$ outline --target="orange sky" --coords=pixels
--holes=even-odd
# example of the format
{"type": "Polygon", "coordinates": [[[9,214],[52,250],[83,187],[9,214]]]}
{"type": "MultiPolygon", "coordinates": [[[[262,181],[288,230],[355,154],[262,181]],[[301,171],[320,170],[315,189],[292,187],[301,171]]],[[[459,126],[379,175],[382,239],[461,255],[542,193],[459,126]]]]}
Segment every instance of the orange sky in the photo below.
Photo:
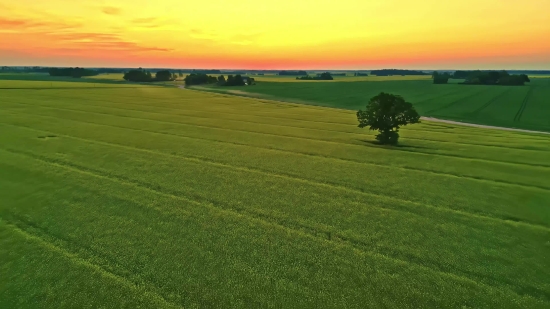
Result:
{"type": "Polygon", "coordinates": [[[0,0],[0,65],[81,66],[203,68],[285,69],[373,69],[380,68],[455,69],[468,68],[493,69],[550,69],[550,0],[446,0],[243,0],[236,1],[214,0],[205,1],[161,0],[155,1],[133,0],[102,1],[98,0],[0,0]]]}

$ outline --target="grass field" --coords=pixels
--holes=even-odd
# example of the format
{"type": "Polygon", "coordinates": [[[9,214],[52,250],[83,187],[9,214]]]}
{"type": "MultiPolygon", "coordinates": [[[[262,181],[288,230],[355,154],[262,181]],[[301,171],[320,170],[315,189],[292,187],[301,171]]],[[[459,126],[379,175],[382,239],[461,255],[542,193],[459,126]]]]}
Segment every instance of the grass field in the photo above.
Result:
{"type": "MultiPolygon", "coordinates": [[[[364,308],[371,307],[418,308],[548,308],[550,304],[550,176],[550,137],[540,135],[488,130],[426,122],[403,129],[400,147],[388,148],[372,144],[374,133],[356,128],[355,112],[156,86],[93,88],[93,84],[72,82],[82,88],[4,89],[0,89],[0,224],[0,308],[230,308],[364,308]]],[[[16,83],[24,88],[32,81],[0,81],[0,88],[16,83]]],[[[413,80],[405,90],[423,97],[413,80]]],[[[519,97],[528,87],[508,90],[519,97]]],[[[487,101],[500,90],[495,89],[482,97],[487,101]]],[[[534,90],[530,98],[545,94],[534,90]]],[[[325,102],[337,102],[333,94],[325,102]]]]}
{"type": "MultiPolygon", "coordinates": [[[[412,102],[421,115],[425,116],[490,125],[535,130],[550,131],[550,78],[533,78],[531,82],[524,87],[480,86],[469,86],[456,84],[454,79],[448,85],[434,85],[429,78],[424,80],[396,80],[401,77],[394,77],[393,80],[381,80],[377,82],[364,81],[343,83],[338,80],[325,82],[312,82],[290,81],[286,82],[270,80],[262,82],[258,78],[258,85],[251,87],[241,87],[237,90],[278,100],[355,110],[364,109],[369,99],[382,91],[402,95],[407,101],[412,102]]],[[[228,89],[220,87],[211,87],[207,90],[223,91],[228,89]]]]}

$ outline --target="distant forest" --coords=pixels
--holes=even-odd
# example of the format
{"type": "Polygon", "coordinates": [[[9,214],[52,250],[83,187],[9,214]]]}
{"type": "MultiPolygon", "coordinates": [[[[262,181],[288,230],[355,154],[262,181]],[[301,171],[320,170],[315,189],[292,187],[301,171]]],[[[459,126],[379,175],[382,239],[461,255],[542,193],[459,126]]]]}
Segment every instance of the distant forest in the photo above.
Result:
{"type": "Polygon", "coordinates": [[[446,84],[450,78],[457,79],[465,79],[461,84],[474,85],[509,85],[516,86],[523,85],[527,82],[531,82],[529,78],[526,74],[520,74],[512,75],[505,71],[483,71],[478,70],[474,71],[455,71],[453,74],[433,72],[432,76],[434,84],[446,84]]]}
{"type": "Polygon", "coordinates": [[[144,82],[167,81],[172,81],[178,78],[177,77],[176,73],[172,74],[169,70],[163,70],[156,72],[155,77],[148,71],[144,70],[140,68],[140,69],[136,70],[132,70],[124,74],[123,79],[127,81],[138,82],[144,82]]]}
{"type": "Polygon", "coordinates": [[[328,72],[324,72],[324,73],[319,74],[316,76],[312,76],[308,75],[300,77],[296,77],[297,80],[333,80],[332,74],[328,72]]]}
{"type": "Polygon", "coordinates": [[[84,76],[93,76],[98,75],[98,72],[94,70],[86,69],[77,67],[75,68],[52,68],[48,70],[49,75],[52,76],[62,76],[67,77],[80,78],[84,76]]]}
{"type": "Polygon", "coordinates": [[[191,85],[212,84],[216,84],[220,86],[235,86],[254,85],[255,83],[254,78],[248,77],[243,77],[239,74],[235,75],[228,75],[227,80],[223,74],[217,77],[201,73],[193,73],[187,76],[186,76],[184,80],[186,85],[191,86],[191,85]]]}
{"type": "Polygon", "coordinates": [[[278,72],[278,75],[305,75],[309,74],[305,71],[282,71],[278,72]]]}
{"type": "Polygon", "coordinates": [[[194,69],[190,72],[193,74],[221,74],[221,71],[217,69],[204,69],[196,70],[194,69]]]}
{"type": "Polygon", "coordinates": [[[368,73],[355,72],[354,75],[355,76],[369,76],[368,73]]]}
{"type": "Polygon", "coordinates": [[[429,75],[431,74],[420,71],[410,70],[390,69],[384,69],[382,70],[376,70],[370,71],[371,75],[380,76],[391,76],[402,75],[400,76],[409,75],[429,75]]]}
{"type": "MultiPolygon", "coordinates": [[[[181,68],[148,68],[148,70],[155,71],[167,70],[174,73],[184,72],[210,74],[259,74],[300,75],[307,75],[307,71],[277,70],[237,70],[203,69],[181,68]]],[[[0,66],[0,72],[34,73],[49,73],[50,69],[55,67],[27,66],[0,66]]],[[[372,70],[370,74],[379,76],[390,75],[429,75],[429,73],[424,73],[432,70],[410,70],[388,69],[384,69],[382,70],[372,70]]],[[[113,68],[89,67],[85,69],[96,70],[98,74],[109,73],[124,73],[135,68],[113,68]]],[[[507,70],[508,73],[513,74],[550,75],[550,70],[507,70]]],[[[358,73],[354,76],[365,76],[369,70],[351,70],[346,71],[353,74],[358,73]]],[[[448,71],[452,72],[454,70],[439,70],[442,71],[448,71]]],[[[57,67],[58,68],[67,68],[65,67],[57,67]]],[[[481,70],[484,71],[492,71],[490,70],[481,70]]]]}

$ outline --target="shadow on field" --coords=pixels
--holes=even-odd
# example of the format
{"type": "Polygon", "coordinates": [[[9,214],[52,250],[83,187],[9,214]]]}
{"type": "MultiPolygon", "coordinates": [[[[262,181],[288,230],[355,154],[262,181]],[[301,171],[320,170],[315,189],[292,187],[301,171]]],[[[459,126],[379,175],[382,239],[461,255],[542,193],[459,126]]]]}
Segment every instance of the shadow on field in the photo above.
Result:
{"type": "Polygon", "coordinates": [[[393,148],[398,150],[427,149],[433,149],[429,147],[428,147],[413,145],[409,145],[401,143],[400,143],[396,145],[384,145],[374,140],[357,140],[360,142],[366,144],[368,144],[382,148],[387,148],[391,149],[393,148]]]}

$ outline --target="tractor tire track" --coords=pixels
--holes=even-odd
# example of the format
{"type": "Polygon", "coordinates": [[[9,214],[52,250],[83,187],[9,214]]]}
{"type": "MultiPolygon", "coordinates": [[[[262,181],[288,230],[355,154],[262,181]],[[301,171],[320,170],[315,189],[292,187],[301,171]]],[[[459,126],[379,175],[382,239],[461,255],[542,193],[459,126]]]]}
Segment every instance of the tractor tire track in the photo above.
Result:
{"type": "Polygon", "coordinates": [[[498,95],[494,98],[490,100],[486,103],[471,113],[472,116],[474,116],[491,105],[491,104],[495,102],[506,95],[510,92],[512,88],[510,88],[499,95],[498,95]]]}
{"type": "Polygon", "coordinates": [[[532,93],[535,86],[531,86],[522,103],[519,109],[514,118],[514,122],[520,122],[520,120],[525,109],[529,99],[532,93]]]}

